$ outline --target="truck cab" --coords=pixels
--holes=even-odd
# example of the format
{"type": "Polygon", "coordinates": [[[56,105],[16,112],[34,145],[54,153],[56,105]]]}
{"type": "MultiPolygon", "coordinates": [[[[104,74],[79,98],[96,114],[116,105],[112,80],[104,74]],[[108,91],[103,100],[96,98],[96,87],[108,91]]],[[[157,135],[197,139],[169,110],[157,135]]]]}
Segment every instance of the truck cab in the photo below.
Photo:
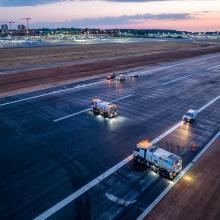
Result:
{"type": "Polygon", "coordinates": [[[197,114],[198,114],[196,110],[191,109],[189,110],[184,114],[182,118],[183,120],[183,121],[187,122],[191,122],[195,120],[197,116],[197,114]]]}

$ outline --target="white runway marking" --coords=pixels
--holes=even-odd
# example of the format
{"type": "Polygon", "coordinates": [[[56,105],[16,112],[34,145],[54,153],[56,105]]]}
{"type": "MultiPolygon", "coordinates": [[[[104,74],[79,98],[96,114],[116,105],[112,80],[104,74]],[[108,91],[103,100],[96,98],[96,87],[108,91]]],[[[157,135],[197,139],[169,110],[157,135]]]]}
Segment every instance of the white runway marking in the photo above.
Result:
{"type": "Polygon", "coordinates": [[[91,109],[89,108],[86,109],[81,111],[80,111],[76,113],[70,114],[66,116],[53,120],[53,122],[57,122],[71,117],[78,115],[82,113],[87,112],[91,109]]]}
{"type": "MultiPolygon", "coordinates": [[[[132,159],[132,155],[131,155],[126,158],[105,172],[75,192],[70,195],[47,210],[35,218],[34,220],[41,220],[46,219],[73,201],[84,193],[86,192],[96,185],[109,176],[128,163],[132,159]]],[[[152,139],[151,143],[155,144],[166,136],[173,132],[176,129],[183,123],[179,122],[168,130],[153,140],[152,139]]],[[[220,96],[218,96],[202,107],[197,111],[201,112],[202,111],[215,102],[220,98],[220,96]]],[[[166,188],[164,192],[163,191],[164,195],[170,190],[166,188]]],[[[189,163],[189,165],[187,167],[191,165],[189,163]]]]}
{"type": "Polygon", "coordinates": [[[114,166],[110,169],[105,172],[90,182],[78,190],[67,197],[63,200],[40,215],[33,219],[36,220],[41,220],[46,219],[55,213],[59,210],[66,206],[66,205],[70,203],[96,185],[109,176],[126,164],[130,161],[131,161],[132,157],[130,156],[129,156],[114,166]]]}
{"type": "Polygon", "coordinates": [[[161,85],[167,85],[174,82],[187,78],[192,75],[188,75],[186,76],[180,77],[170,81],[164,83],[161,85]]]}
{"type": "Polygon", "coordinates": [[[195,62],[202,61],[207,59],[219,57],[220,55],[216,56],[214,56],[198,59],[196,59],[191,61],[187,61],[175,64],[169,65],[167,66],[154,69],[153,70],[143,71],[143,74],[141,71],[140,74],[143,75],[148,73],[152,73],[153,72],[162,70],[173,67],[185,64],[187,64],[195,62]]]}
{"type": "Polygon", "coordinates": [[[179,127],[181,126],[182,122],[182,121],[178,123],[172,127],[162,134],[156,138],[152,141],[150,142],[153,144],[155,144],[168,135],[174,131],[179,127]]]}
{"type": "Polygon", "coordinates": [[[187,165],[187,166],[181,173],[173,183],[172,183],[158,196],[147,208],[136,220],[143,220],[146,216],[161,200],[174,186],[182,177],[194,164],[201,156],[212,144],[220,135],[220,132],[218,132],[214,137],[200,152],[192,161],[192,162],[187,165]]]}
{"type": "Polygon", "coordinates": [[[113,202],[114,202],[120,205],[127,206],[128,206],[135,203],[136,201],[137,200],[128,201],[124,201],[126,200],[117,197],[112,194],[108,193],[105,193],[105,195],[107,198],[113,202]]]}
{"type": "Polygon", "coordinates": [[[98,84],[105,82],[106,81],[97,81],[99,82],[89,83],[91,84],[76,85],[75,87],[71,88],[69,88],[61,90],[51,92],[43,94],[30,97],[17,100],[1,104],[0,103],[0,107],[12,104],[21,102],[29,100],[38,98],[42,97],[56,94],[64,92],[73,90],[81,88],[86,86],[90,86],[98,84]]]}
{"type": "Polygon", "coordinates": [[[211,67],[206,70],[210,70],[220,67],[220,65],[216,65],[216,66],[211,67]]]}
{"type": "Polygon", "coordinates": [[[220,95],[218,96],[209,102],[198,110],[198,114],[199,113],[215,102],[219,99],[220,99],[220,95]]]}
{"type": "MultiPolygon", "coordinates": [[[[106,81],[107,80],[102,80],[97,82],[85,84],[79,85],[74,86],[76,87],[64,89],[47,93],[30,97],[16,100],[14,101],[8,102],[1,104],[0,103],[0,107],[3,106],[4,106],[17,103],[24,101],[38,98],[42,97],[56,94],[64,92],[86,87],[91,86],[98,84],[100,84],[106,81]]],[[[187,61],[162,67],[150,70],[148,70],[140,72],[141,75],[145,75],[146,74],[151,73],[162,70],[173,67],[185,64],[196,62],[213,58],[219,57],[220,55],[216,56],[212,56],[199,59],[195,59],[190,61],[187,61]]],[[[64,84],[63,86],[65,86],[64,84]]],[[[39,89],[38,91],[40,91],[39,89]]]]}
{"type": "MultiPolygon", "coordinates": [[[[58,122],[65,119],[75,116],[76,116],[85,112],[89,111],[91,109],[89,108],[86,109],[81,111],[71,114],[65,116],[57,119],[54,119],[53,122],[58,122]]],[[[114,100],[109,102],[113,103],[130,97],[133,95],[128,95],[114,100]]]]}
{"type": "Polygon", "coordinates": [[[132,96],[133,95],[129,95],[119,98],[116,99],[112,101],[109,101],[112,103],[122,100],[126,99],[132,96]]]}

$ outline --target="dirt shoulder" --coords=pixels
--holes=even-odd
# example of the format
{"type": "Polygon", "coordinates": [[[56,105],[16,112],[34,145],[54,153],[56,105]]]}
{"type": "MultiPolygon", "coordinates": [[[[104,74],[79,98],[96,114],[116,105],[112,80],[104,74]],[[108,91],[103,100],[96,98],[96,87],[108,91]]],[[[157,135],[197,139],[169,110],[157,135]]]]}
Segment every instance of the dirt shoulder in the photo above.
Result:
{"type": "Polygon", "coordinates": [[[143,55],[144,53],[155,52],[183,49],[197,48],[209,45],[209,43],[204,43],[182,42],[174,42],[152,42],[134,43],[112,44],[86,45],[57,46],[43,47],[21,48],[14,48],[0,49],[0,70],[5,68],[9,68],[28,67],[40,65],[45,65],[49,64],[54,65],[63,63],[74,62],[84,62],[92,59],[96,59],[114,57],[125,57],[129,55],[143,55]]]}
{"type": "Polygon", "coordinates": [[[75,60],[77,63],[69,65],[65,64],[61,64],[55,67],[45,68],[39,65],[39,69],[25,70],[18,73],[6,73],[2,72],[0,75],[0,96],[6,96],[21,92],[58,85],[72,82],[78,79],[84,79],[89,77],[98,76],[112,72],[127,70],[133,68],[165,62],[173,61],[179,59],[193,57],[205,54],[220,52],[220,45],[215,45],[187,43],[165,42],[166,43],[150,44],[148,43],[108,45],[86,45],[80,46],[44,48],[28,48],[6,49],[1,51],[1,56],[0,69],[7,67],[11,62],[17,68],[29,67],[33,65],[52,64],[57,64],[58,60],[63,63],[75,60]],[[81,53],[84,53],[84,58],[82,58],[82,62],[78,62],[80,59],[81,53]],[[91,62],[83,62],[90,60],[91,62]]]}
{"type": "Polygon", "coordinates": [[[196,163],[178,183],[174,187],[148,215],[145,220],[187,220],[216,220],[220,219],[220,210],[219,206],[220,202],[220,162],[219,158],[220,152],[220,136],[215,142],[201,157],[196,163]]]}

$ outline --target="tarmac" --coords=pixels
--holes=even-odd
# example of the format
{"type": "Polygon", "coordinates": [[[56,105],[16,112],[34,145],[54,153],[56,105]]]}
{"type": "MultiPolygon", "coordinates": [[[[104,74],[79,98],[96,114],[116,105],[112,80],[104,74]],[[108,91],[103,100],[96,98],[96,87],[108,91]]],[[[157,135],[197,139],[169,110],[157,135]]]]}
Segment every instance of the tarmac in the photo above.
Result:
{"type": "Polygon", "coordinates": [[[185,219],[194,220],[204,219],[209,220],[216,220],[220,218],[219,201],[220,201],[219,184],[219,174],[220,162],[218,159],[220,148],[220,131],[214,141],[204,155],[201,156],[201,157],[187,173],[175,186],[165,198],[146,216],[145,220],[157,220],[161,219],[168,220],[166,219],[172,220],[176,219],[183,220],[185,219]]]}
{"type": "Polygon", "coordinates": [[[124,82],[106,81],[104,77],[52,88],[6,97],[0,99],[0,167],[0,219],[7,219],[102,219],[135,219],[172,183],[168,180],[153,173],[143,166],[136,165],[133,161],[131,155],[136,143],[145,138],[154,142],[159,146],[183,157],[185,168],[204,147],[218,130],[220,121],[220,90],[219,61],[220,53],[218,53],[174,62],[164,63],[140,70],[138,79],[132,79],[128,76],[124,82]],[[95,116],[89,111],[90,101],[95,97],[114,102],[118,107],[118,117],[111,119],[105,119],[100,116],[95,116]],[[181,117],[190,108],[196,109],[200,112],[196,122],[189,125],[180,123],[181,117]],[[194,142],[197,147],[193,152],[191,146],[194,142]]]}

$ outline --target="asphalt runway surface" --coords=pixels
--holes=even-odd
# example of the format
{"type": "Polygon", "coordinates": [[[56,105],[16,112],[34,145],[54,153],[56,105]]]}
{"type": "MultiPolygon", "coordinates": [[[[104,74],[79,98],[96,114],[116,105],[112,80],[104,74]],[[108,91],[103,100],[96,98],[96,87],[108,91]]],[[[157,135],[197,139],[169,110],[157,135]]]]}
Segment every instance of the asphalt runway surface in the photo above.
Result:
{"type": "Polygon", "coordinates": [[[189,108],[200,109],[200,113],[197,121],[190,125],[180,125],[172,132],[159,140],[158,145],[183,157],[184,167],[191,161],[213,136],[219,128],[220,118],[220,66],[219,53],[180,61],[160,64],[139,71],[140,75],[138,79],[126,78],[125,82],[108,82],[103,78],[99,78],[19,95],[7,97],[0,99],[0,187],[0,219],[32,219],[36,217],[43,220],[46,216],[52,219],[136,219],[170,183],[170,181],[154,174],[143,166],[137,165],[131,160],[108,176],[72,200],[62,203],[63,207],[54,206],[69,196],[130,155],[137,142],[144,138],[154,140],[179,122],[182,116],[189,108]],[[118,117],[111,119],[105,119],[100,116],[95,116],[87,110],[93,97],[113,102],[118,105],[118,117]],[[197,151],[191,151],[191,143],[196,143],[197,151]]]}

